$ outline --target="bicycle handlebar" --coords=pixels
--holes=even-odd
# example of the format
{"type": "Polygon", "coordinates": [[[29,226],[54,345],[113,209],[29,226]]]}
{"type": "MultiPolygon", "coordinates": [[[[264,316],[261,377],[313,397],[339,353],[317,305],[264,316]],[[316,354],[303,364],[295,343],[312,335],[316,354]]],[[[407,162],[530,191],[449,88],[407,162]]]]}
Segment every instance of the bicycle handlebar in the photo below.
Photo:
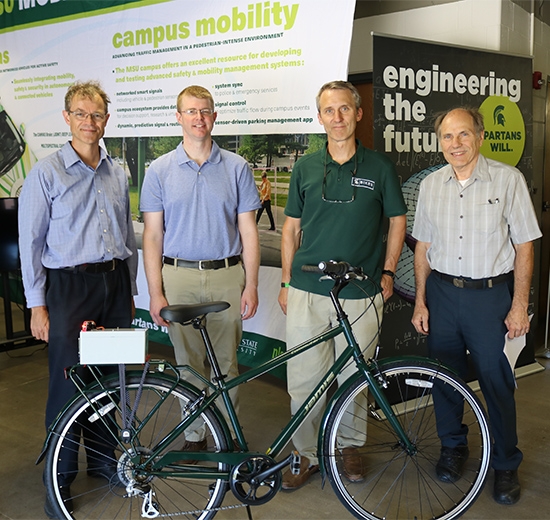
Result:
{"type": "Polygon", "coordinates": [[[311,265],[303,265],[301,269],[305,272],[312,272],[320,274],[324,274],[334,279],[358,279],[362,280],[367,278],[360,267],[353,267],[348,262],[342,261],[336,261],[330,260],[328,261],[321,261],[317,266],[311,265]]]}

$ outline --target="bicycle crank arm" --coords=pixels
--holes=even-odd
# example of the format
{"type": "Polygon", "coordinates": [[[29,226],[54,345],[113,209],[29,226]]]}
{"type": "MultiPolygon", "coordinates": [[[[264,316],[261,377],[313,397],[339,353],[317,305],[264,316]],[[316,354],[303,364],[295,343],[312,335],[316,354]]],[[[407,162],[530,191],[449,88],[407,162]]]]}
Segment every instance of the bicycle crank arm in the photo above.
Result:
{"type": "MultiPolygon", "coordinates": [[[[271,467],[255,476],[255,482],[261,482],[287,466],[291,464],[295,465],[296,456],[293,451],[289,456],[289,457],[271,467]]],[[[299,467],[299,461],[298,464],[299,467]]]]}

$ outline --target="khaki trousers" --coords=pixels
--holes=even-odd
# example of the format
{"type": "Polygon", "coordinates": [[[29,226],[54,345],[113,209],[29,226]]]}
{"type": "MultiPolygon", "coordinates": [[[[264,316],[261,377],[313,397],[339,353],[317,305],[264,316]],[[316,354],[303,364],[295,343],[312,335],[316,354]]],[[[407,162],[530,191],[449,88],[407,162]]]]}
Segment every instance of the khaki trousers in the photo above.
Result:
{"type": "MultiPolygon", "coordinates": [[[[209,313],[206,319],[207,330],[222,372],[230,378],[238,376],[237,349],[242,337],[242,323],[240,311],[241,297],[245,281],[244,267],[240,263],[234,266],[215,270],[202,270],[163,265],[163,279],[166,297],[170,304],[186,304],[216,301],[227,301],[231,306],[227,309],[217,313],[209,313]]],[[[190,325],[184,326],[172,322],[168,328],[169,336],[174,347],[176,360],[179,365],[189,365],[202,375],[207,378],[205,365],[206,357],[205,347],[199,332],[190,325]]],[[[205,425],[195,421],[186,431],[186,440],[196,442],[205,438],[205,425]]],[[[181,375],[183,379],[202,389],[204,385],[188,371],[183,370],[181,375]]],[[[238,400],[237,389],[231,390],[231,396],[237,412],[238,410],[238,400]]],[[[222,404],[220,407],[229,424],[227,413],[222,404]]]]}
{"type": "MultiPolygon", "coordinates": [[[[342,334],[329,341],[321,344],[287,362],[287,384],[291,402],[291,412],[293,416],[347,345],[346,338],[342,334]]],[[[329,297],[307,292],[290,287],[288,295],[287,310],[286,343],[288,349],[301,343],[337,324],[336,313],[329,297]]],[[[353,326],[355,336],[366,358],[373,357],[378,341],[378,336],[383,310],[383,299],[380,292],[374,299],[341,299],[342,306],[351,323],[367,309],[365,313],[353,326]]],[[[297,451],[310,459],[311,464],[318,464],[317,443],[320,422],[325,409],[326,397],[322,396],[293,437],[293,443],[297,451]]],[[[364,428],[366,413],[366,403],[362,406],[356,406],[355,414],[346,414],[346,416],[354,416],[355,420],[350,419],[349,437],[337,439],[340,447],[362,447],[366,440],[366,432],[364,428]]],[[[340,386],[356,369],[352,361],[337,379],[340,386]]]]}

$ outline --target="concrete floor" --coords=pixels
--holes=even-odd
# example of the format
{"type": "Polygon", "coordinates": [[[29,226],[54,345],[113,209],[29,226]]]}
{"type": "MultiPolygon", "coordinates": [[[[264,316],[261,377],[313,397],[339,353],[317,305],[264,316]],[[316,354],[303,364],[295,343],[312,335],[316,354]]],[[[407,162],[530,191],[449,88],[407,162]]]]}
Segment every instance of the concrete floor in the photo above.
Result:
{"type": "MultiPolygon", "coordinates": [[[[34,465],[44,439],[44,411],[47,388],[47,347],[34,346],[0,353],[0,519],[43,519],[44,490],[42,484],[42,465],[34,465]]],[[[491,473],[482,495],[463,518],[481,520],[550,519],[550,496],[548,484],[550,473],[550,370],[545,370],[518,380],[517,402],[520,445],[525,457],[520,470],[522,497],[518,504],[510,507],[497,505],[491,498],[493,478],[491,473]]],[[[251,448],[260,450],[265,448],[274,435],[289,419],[288,397],[283,386],[272,381],[260,380],[244,385],[241,400],[242,420],[251,448]]],[[[350,517],[334,495],[329,484],[321,489],[321,478],[318,473],[300,490],[290,493],[281,492],[269,503],[252,509],[253,518],[257,520],[316,519],[341,519],[350,517]]],[[[218,513],[217,519],[247,519],[246,509],[241,508],[218,513]]],[[[153,350],[157,356],[170,357],[172,352],[166,347],[156,346],[153,350]]],[[[538,362],[550,369],[550,360],[542,358],[538,362]]],[[[2,336],[3,318],[0,314],[0,339],[2,336]]],[[[229,492],[227,502],[234,503],[229,492]]]]}

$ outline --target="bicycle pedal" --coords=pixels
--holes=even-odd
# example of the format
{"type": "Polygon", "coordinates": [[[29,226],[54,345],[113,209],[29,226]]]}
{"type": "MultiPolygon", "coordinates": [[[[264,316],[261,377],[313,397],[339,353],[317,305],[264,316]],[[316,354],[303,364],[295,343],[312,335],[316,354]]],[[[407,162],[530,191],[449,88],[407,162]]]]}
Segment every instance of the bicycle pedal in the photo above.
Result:
{"type": "Polygon", "coordinates": [[[297,451],[293,451],[291,455],[290,470],[292,475],[300,475],[301,456],[297,451]]]}

